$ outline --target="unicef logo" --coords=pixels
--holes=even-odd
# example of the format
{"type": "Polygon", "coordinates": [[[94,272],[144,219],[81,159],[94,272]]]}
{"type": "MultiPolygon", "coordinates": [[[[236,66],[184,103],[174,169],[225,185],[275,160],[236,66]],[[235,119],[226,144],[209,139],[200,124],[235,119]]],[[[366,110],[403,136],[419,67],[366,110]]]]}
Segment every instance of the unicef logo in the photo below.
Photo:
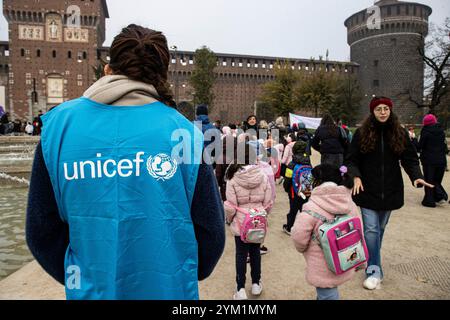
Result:
{"type": "Polygon", "coordinates": [[[159,154],[155,156],[150,156],[147,161],[147,169],[150,175],[154,178],[158,180],[168,180],[172,178],[175,174],[177,170],[177,162],[169,156],[165,154],[159,154]]]}

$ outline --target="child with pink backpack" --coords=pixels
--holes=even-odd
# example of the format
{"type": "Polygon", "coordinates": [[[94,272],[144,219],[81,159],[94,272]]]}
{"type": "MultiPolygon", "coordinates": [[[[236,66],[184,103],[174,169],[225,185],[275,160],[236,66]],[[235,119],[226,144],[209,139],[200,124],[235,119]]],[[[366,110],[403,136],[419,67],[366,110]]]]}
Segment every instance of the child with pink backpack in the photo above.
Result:
{"type": "Polygon", "coordinates": [[[353,186],[353,180],[349,178],[346,167],[339,168],[328,164],[323,164],[315,167],[312,172],[315,187],[308,202],[304,206],[302,211],[297,217],[291,235],[297,250],[303,254],[306,261],[306,279],[308,283],[316,288],[318,300],[339,300],[338,286],[352,279],[356,271],[364,266],[369,257],[363,234],[362,223],[358,209],[352,199],[351,190],[353,186]]]}
{"type": "Polygon", "coordinates": [[[234,300],[247,300],[247,294],[245,289],[247,265],[247,256],[250,256],[250,261],[252,284],[251,294],[258,297],[262,293],[260,244],[263,243],[267,232],[267,216],[270,211],[273,204],[272,197],[272,190],[267,176],[258,164],[257,156],[254,148],[247,143],[241,141],[237,148],[237,155],[232,163],[228,168],[226,174],[227,183],[226,190],[226,201],[224,205],[227,223],[230,225],[230,229],[235,238],[236,252],[236,274],[237,290],[233,297],[234,300]]]}

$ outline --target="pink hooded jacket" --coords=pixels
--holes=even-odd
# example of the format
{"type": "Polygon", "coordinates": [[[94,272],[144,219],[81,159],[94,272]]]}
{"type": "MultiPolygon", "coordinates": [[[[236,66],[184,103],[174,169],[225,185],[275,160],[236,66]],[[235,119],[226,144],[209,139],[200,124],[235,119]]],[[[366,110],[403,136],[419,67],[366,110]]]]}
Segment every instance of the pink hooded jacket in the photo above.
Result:
{"type": "Polygon", "coordinates": [[[274,204],[276,197],[276,196],[275,173],[274,175],[273,168],[269,163],[268,163],[264,161],[258,161],[258,165],[262,170],[262,171],[267,177],[272,191],[272,195],[271,199],[274,204]]]}
{"type": "MultiPolygon", "coordinates": [[[[303,212],[297,215],[295,223],[291,231],[291,236],[294,242],[296,249],[303,254],[306,261],[306,279],[309,284],[315,287],[322,288],[334,288],[352,279],[355,273],[354,269],[339,276],[333,273],[329,270],[322,250],[317,243],[311,240],[312,232],[318,233],[318,229],[323,222],[303,212]]],[[[351,191],[343,186],[338,186],[334,183],[330,182],[326,182],[313,190],[310,199],[303,207],[303,211],[309,210],[324,216],[328,219],[332,219],[337,215],[350,214],[353,216],[360,216],[357,206],[352,200],[351,191]]]]}
{"type": "Polygon", "coordinates": [[[285,165],[289,165],[290,162],[292,162],[293,154],[293,147],[295,144],[295,142],[291,142],[285,147],[281,163],[285,165]]]}
{"type": "Polygon", "coordinates": [[[224,205],[227,221],[232,221],[230,229],[234,236],[240,236],[240,226],[243,222],[245,217],[244,213],[237,211],[232,205],[242,208],[248,208],[265,209],[269,213],[273,205],[272,196],[272,191],[267,176],[264,174],[259,166],[254,165],[245,167],[234,175],[233,179],[227,182],[226,191],[227,200],[224,205]],[[236,219],[239,219],[239,226],[236,222],[236,219]]]}

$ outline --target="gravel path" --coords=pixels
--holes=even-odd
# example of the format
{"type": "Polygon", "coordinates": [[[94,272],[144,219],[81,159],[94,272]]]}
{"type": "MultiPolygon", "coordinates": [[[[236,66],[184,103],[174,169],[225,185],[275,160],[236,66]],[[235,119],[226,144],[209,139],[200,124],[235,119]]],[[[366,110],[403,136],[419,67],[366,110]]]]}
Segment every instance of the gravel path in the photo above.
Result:
{"type": "MultiPolygon", "coordinates": [[[[369,291],[362,288],[364,274],[360,271],[353,280],[340,287],[341,298],[347,300],[373,299],[380,300],[450,299],[450,204],[446,204],[433,209],[425,208],[420,205],[423,195],[423,190],[413,188],[406,176],[405,179],[405,207],[393,213],[387,228],[382,253],[385,278],[381,290],[369,291]]],[[[262,258],[262,278],[264,290],[259,299],[288,300],[315,299],[315,290],[304,281],[305,264],[302,255],[296,252],[291,239],[281,231],[288,209],[288,199],[282,188],[278,186],[276,203],[270,218],[270,230],[265,244],[270,252],[262,258]]],[[[36,262],[32,262],[0,283],[0,299],[64,299],[64,288],[47,276],[36,262]]],[[[200,283],[200,298],[206,300],[231,299],[235,289],[234,242],[231,234],[227,229],[227,239],[225,251],[216,269],[211,277],[200,283]]],[[[447,171],[443,185],[450,192],[450,176],[447,171]]],[[[250,281],[248,278],[247,288],[248,294],[250,289],[250,281]]],[[[313,162],[317,163],[318,155],[313,156],[313,162]]]]}

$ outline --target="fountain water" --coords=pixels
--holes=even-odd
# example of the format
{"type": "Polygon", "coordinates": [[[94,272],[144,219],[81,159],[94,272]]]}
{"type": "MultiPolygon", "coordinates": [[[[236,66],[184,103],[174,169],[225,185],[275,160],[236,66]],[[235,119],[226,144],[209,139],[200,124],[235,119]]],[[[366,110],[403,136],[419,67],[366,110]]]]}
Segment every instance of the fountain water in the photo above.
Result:
{"type": "Polygon", "coordinates": [[[29,178],[34,152],[38,139],[34,137],[2,137],[0,139],[0,280],[19,269],[25,264],[30,261],[32,257],[27,247],[25,239],[25,220],[29,182],[29,178]]]}

